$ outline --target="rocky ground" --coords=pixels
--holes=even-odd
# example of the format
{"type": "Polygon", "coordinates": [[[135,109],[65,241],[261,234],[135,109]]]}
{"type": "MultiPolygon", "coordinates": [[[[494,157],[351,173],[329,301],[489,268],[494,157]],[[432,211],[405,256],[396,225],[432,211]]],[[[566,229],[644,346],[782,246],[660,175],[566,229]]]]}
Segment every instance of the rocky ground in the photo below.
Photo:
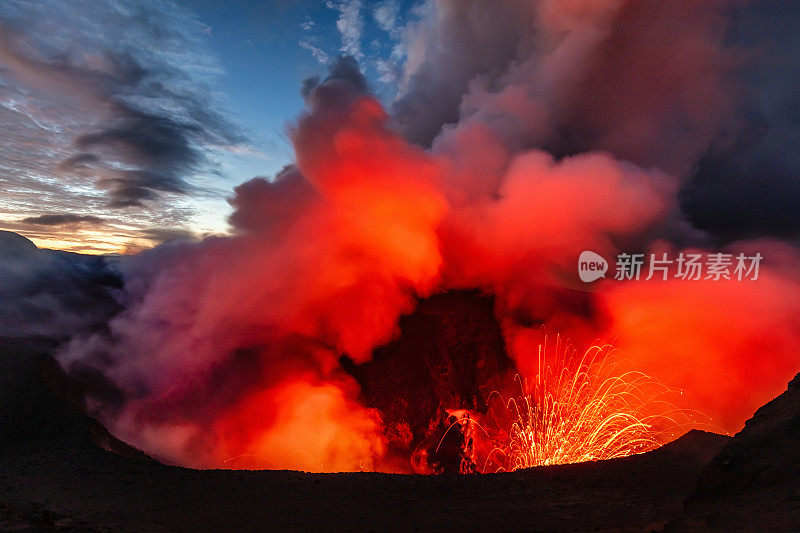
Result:
{"type": "Polygon", "coordinates": [[[741,528],[752,530],[800,530],[800,373],[789,384],[787,391],[758,410],[741,431],[718,453],[704,470],[698,482],[686,501],[683,517],[671,525],[674,530],[692,530],[698,527],[710,527],[726,530],[741,528]]]}
{"type": "Polygon", "coordinates": [[[82,413],[78,391],[71,390],[47,353],[49,346],[27,341],[0,344],[0,530],[49,529],[105,531],[208,530],[413,530],[570,531],[603,530],[626,531],[721,529],[800,529],[800,487],[797,480],[800,455],[800,379],[795,380],[787,393],[761,409],[736,438],[695,431],[654,452],[612,461],[532,469],[508,474],[439,477],[373,474],[310,474],[270,471],[199,471],[158,464],[115,440],[101,426],[82,413]]]}

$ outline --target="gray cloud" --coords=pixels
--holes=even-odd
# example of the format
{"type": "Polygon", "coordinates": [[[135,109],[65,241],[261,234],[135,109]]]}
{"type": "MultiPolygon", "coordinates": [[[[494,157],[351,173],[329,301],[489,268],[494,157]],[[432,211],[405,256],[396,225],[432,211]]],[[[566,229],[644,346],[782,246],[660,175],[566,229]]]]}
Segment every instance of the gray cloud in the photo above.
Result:
{"type": "Polygon", "coordinates": [[[50,226],[57,226],[73,224],[84,223],[95,225],[104,223],[104,219],[94,216],[88,215],[66,214],[47,214],[39,216],[25,218],[20,221],[27,224],[50,226]]]}
{"type": "Polygon", "coordinates": [[[112,264],[105,258],[38,249],[32,242],[17,234],[0,230],[0,337],[28,337],[37,336],[60,340],[65,340],[77,333],[101,330],[110,318],[122,309],[117,297],[122,285],[121,279],[112,264]]]}
{"type": "Polygon", "coordinates": [[[730,43],[753,51],[745,63],[737,80],[739,90],[733,112],[728,116],[722,133],[709,147],[697,165],[690,181],[681,193],[683,208],[695,225],[728,239],[768,235],[795,237],[800,235],[800,154],[800,93],[796,90],[800,85],[800,35],[797,30],[800,19],[800,4],[790,2],[763,1],[750,3],[734,11],[727,37],[730,43]]]}
{"type": "Polygon", "coordinates": [[[190,230],[167,228],[149,228],[151,229],[146,229],[141,232],[143,237],[151,241],[155,244],[161,244],[169,242],[179,241],[196,240],[199,236],[190,230]]]}
{"type": "Polygon", "coordinates": [[[469,0],[462,2],[446,1],[428,2],[424,18],[410,28],[408,40],[408,57],[405,86],[393,106],[393,112],[406,137],[413,142],[429,145],[444,124],[458,122],[461,99],[467,91],[469,82],[479,74],[495,78],[504,72],[512,61],[522,58],[528,36],[534,26],[534,10],[515,0],[502,0],[487,2],[469,0]]]}
{"type": "Polygon", "coordinates": [[[357,60],[351,56],[338,56],[329,66],[329,74],[323,79],[317,76],[313,76],[304,80],[301,87],[301,94],[305,99],[314,98],[325,98],[335,94],[344,94],[348,99],[354,94],[365,94],[369,92],[369,87],[366,79],[361,71],[357,60]],[[336,88],[341,85],[346,85],[346,91],[342,92],[336,88]]]}
{"type": "Polygon", "coordinates": [[[464,139],[488,135],[509,153],[541,147],[559,158],[600,149],[644,167],[658,167],[685,183],[681,196],[683,210],[694,226],[730,240],[751,235],[800,235],[800,180],[800,157],[790,148],[800,142],[800,104],[796,89],[800,81],[800,39],[796,30],[800,5],[780,1],[676,3],[641,0],[601,3],[564,2],[545,0],[529,2],[463,0],[427,1],[423,19],[411,25],[406,42],[408,53],[404,86],[392,109],[397,123],[409,140],[464,159],[464,139]]]}
{"type": "Polygon", "coordinates": [[[204,28],[191,13],[168,1],[131,2],[124,0],[102,3],[79,0],[67,3],[7,1],[0,6],[0,118],[7,146],[0,161],[0,182],[11,198],[3,205],[7,218],[16,218],[44,204],[52,211],[101,213],[105,217],[114,217],[114,209],[146,206],[154,210],[126,209],[127,222],[144,227],[180,223],[190,214],[181,195],[211,195],[193,177],[199,174],[212,175],[217,171],[212,160],[214,153],[244,143],[244,138],[209,88],[221,71],[204,46],[204,28]]]}
{"type": "Polygon", "coordinates": [[[345,54],[360,59],[364,56],[361,51],[361,38],[364,27],[363,17],[361,13],[362,7],[362,0],[327,0],[326,4],[328,8],[337,10],[339,13],[339,17],[337,21],[337,28],[341,34],[342,44],[340,51],[345,54]]]}

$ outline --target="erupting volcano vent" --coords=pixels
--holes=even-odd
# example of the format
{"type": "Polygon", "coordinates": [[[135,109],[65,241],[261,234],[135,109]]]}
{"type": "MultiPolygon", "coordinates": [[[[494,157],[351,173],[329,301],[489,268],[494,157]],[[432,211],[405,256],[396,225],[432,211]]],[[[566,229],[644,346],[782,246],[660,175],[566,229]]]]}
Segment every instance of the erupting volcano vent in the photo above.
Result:
{"type": "Polygon", "coordinates": [[[421,300],[412,314],[400,318],[400,338],[374,351],[372,360],[358,365],[346,356],[341,363],[361,386],[360,401],[379,412],[389,449],[401,471],[411,455],[415,472],[432,473],[440,468],[438,462],[457,461],[463,456],[460,472],[476,471],[487,472],[615,458],[651,450],[676,436],[681,426],[667,415],[669,390],[641,372],[620,370],[615,350],[610,346],[593,346],[581,354],[559,340],[538,346],[537,373],[521,378],[513,360],[507,354],[502,332],[494,313],[494,299],[474,291],[454,291],[421,300]],[[502,400],[519,387],[521,395],[502,400]],[[457,421],[446,420],[454,414],[457,421]]]}
{"type": "MultiPolygon", "coordinates": [[[[25,502],[25,484],[38,485],[36,500],[73,504],[104,483],[73,493],[58,469],[83,482],[85,464],[105,456],[89,472],[127,491],[130,479],[174,481],[187,509],[208,506],[183,528],[160,519],[150,501],[174,490],[156,482],[133,500],[106,495],[113,507],[154,511],[138,529],[237,529],[239,512],[264,530],[288,517],[293,529],[414,530],[666,530],[708,460],[734,432],[729,450],[747,469],[718,456],[692,502],[703,517],[723,492],[734,506],[766,488],[786,485],[787,517],[800,507],[800,476],[760,476],[784,463],[783,448],[800,445],[800,416],[779,408],[758,428],[744,423],[800,371],[800,3],[775,0],[330,0],[322,1],[0,0],[0,461],[0,531],[6,526],[4,494],[25,502]],[[391,515],[388,527],[372,527],[366,514],[391,515]],[[62,411],[50,388],[68,392],[70,408],[62,411]],[[105,452],[149,458],[144,468],[105,452]],[[305,519],[327,507],[325,521],[305,519]],[[48,394],[28,394],[22,389],[42,386],[48,394]],[[402,505],[426,520],[416,525],[402,505]]],[[[84,505],[76,516],[98,516],[84,505]]]]}
{"type": "Polygon", "coordinates": [[[504,447],[493,449],[486,461],[487,466],[499,463],[496,469],[513,470],[531,467],[611,459],[648,451],[665,443],[675,434],[679,424],[666,414],[665,393],[669,392],[647,375],[635,371],[621,372],[616,367],[614,349],[608,345],[590,347],[579,357],[573,347],[563,348],[556,339],[553,355],[549,354],[546,343],[539,348],[539,372],[532,380],[520,380],[522,395],[508,400],[505,406],[513,421],[504,437],[507,441],[504,447]]]}
{"type": "Polygon", "coordinates": [[[413,313],[400,319],[400,336],[396,341],[375,350],[371,361],[356,366],[348,358],[343,365],[356,379],[361,387],[361,397],[364,404],[379,409],[390,445],[407,461],[411,451],[432,434],[444,410],[468,410],[474,412],[486,412],[491,392],[501,388],[513,375],[514,364],[507,354],[501,330],[494,316],[494,300],[475,291],[456,291],[421,300],[413,313]]]}

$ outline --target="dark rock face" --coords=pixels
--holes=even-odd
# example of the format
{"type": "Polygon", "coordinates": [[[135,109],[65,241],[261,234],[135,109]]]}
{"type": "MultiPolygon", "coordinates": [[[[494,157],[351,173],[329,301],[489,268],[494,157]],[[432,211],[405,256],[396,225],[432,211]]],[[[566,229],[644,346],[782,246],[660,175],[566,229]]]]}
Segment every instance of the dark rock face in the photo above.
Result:
{"type": "Polygon", "coordinates": [[[3,252],[4,257],[15,259],[28,257],[37,253],[38,249],[34,243],[23,236],[13,232],[0,230],[0,248],[3,252]]]}
{"type": "Polygon", "coordinates": [[[395,444],[399,446],[405,432],[407,442],[401,447],[414,446],[427,436],[439,419],[442,409],[468,409],[481,412],[485,410],[488,396],[513,374],[514,363],[507,354],[501,331],[494,316],[494,300],[474,291],[459,291],[438,295],[421,301],[413,314],[401,318],[399,339],[374,351],[372,362],[354,366],[347,358],[342,361],[346,369],[361,385],[362,402],[379,410],[395,444]]]}
{"type": "Polygon", "coordinates": [[[51,450],[0,459],[0,527],[59,528],[86,531],[448,531],[655,531],[680,513],[681,502],[708,460],[727,439],[717,435],[693,432],[654,452],[608,461],[544,467],[504,474],[423,476],[368,473],[336,474],[310,474],[282,471],[192,470],[133,460],[97,449],[94,453],[61,453],[51,450]]]}
{"type": "MultiPolygon", "coordinates": [[[[373,474],[305,474],[293,472],[206,471],[164,466],[116,440],[85,413],[80,391],[48,354],[54,343],[38,340],[0,339],[0,529],[23,528],[118,531],[194,529],[367,530],[546,530],[550,531],[599,530],[671,531],[720,530],[800,530],[800,376],[791,383],[788,391],[759,410],[734,439],[696,430],[652,452],[609,461],[536,468],[512,473],[466,476],[408,476],[373,474]]],[[[483,365],[476,356],[469,371],[419,374],[436,402],[467,400],[454,375],[472,377],[480,394],[483,365]]],[[[397,340],[434,358],[433,347],[453,337],[431,335],[397,340]]],[[[479,335],[468,344],[448,347],[482,354],[493,345],[482,343],[489,338],[471,309],[468,314],[479,335]]],[[[440,331],[448,331],[444,324],[467,320],[447,313],[445,319],[435,301],[423,303],[423,311],[438,316],[440,331]]],[[[488,304],[483,298],[463,294],[447,297],[488,304]]],[[[414,331],[413,315],[403,321],[407,331],[414,331]]],[[[397,395],[402,385],[395,385],[390,392],[397,395]]]]}
{"type": "Polygon", "coordinates": [[[51,354],[58,343],[47,339],[9,339],[0,337],[0,457],[21,453],[58,450],[66,450],[78,456],[83,452],[100,448],[128,457],[151,461],[149,457],[112,436],[101,424],[87,414],[84,398],[85,390],[78,382],[66,375],[51,354]]]}
{"type": "Polygon", "coordinates": [[[674,530],[704,528],[763,530],[800,530],[800,373],[789,384],[787,391],[758,410],[745,426],[714,458],[703,472],[693,492],[685,502],[685,518],[671,525],[674,530]]]}

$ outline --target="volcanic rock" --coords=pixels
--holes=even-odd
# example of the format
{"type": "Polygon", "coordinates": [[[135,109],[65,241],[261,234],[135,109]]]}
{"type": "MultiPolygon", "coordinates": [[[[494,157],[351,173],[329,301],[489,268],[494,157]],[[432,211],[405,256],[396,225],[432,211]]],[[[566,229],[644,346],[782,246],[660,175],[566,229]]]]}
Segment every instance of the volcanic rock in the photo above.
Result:
{"type": "MultiPolygon", "coordinates": [[[[114,438],[86,413],[82,390],[51,358],[55,343],[41,339],[0,339],[0,529],[55,529],[117,531],[255,529],[306,530],[523,530],[530,531],[619,530],[634,531],[702,529],[787,530],[799,529],[800,490],[800,376],[791,383],[788,391],[759,410],[734,439],[696,430],[652,452],[609,461],[545,467],[500,474],[455,476],[392,475],[369,473],[343,474],[305,474],[300,472],[193,470],[160,464],[114,438]]],[[[428,369],[427,387],[438,395],[436,403],[470,397],[447,380],[437,381],[428,369]]],[[[485,341],[491,338],[485,330],[461,350],[485,354],[501,348],[485,341]]],[[[442,324],[463,319],[437,309],[435,301],[422,307],[442,324]]],[[[402,338],[397,342],[423,348],[423,353],[437,345],[418,336],[414,342],[402,338]]],[[[474,357],[475,368],[461,375],[481,381],[481,357],[474,357]]],[[[438,332],[440,342],[458,341],[438,332]]],[[[489,326],[475,321],[476,331],[489,326]]],[[[490,303],[478,297],[488,312],[490,303]]]]}
{"type": "Polygon", "coordinates": [[[58,450],[74,454],[99,448],[129,457],[150,461],[149,457],[112,436],[101,423],[88,415],[84,397],[86,391],[77,381],[67,376],[51,354],[57,345],[55,341],[41,338],[14,339],[0,338],[0,457],[20,453],[47,452],[58,450]]]}
{"type": "Polygon", "coordinates": [[[27,257],[37,253],[38,249],[36,245],[31,241],[23,236],[13,232],[0,230],[0,250],[2,250],[3,257],[7,259],[14,259],[27,257]]]}
{"type": "Polygon", "coordinates": [[[788,390],[756,411],[754,415],[709,464],[703,472],[694,490],[685,503],[685,517],[669,526],[671,530],[695,530],[701,528],[759,530],[800,530],[800,373],[789,383],[788,390]]]}
{"type": "MultiPolygon", "coordinates": [[[[319,530],[537,530],[560,531],[601,529],[650,531],[680,516],[683,501],[712,457],[729,441],[727,437],[696,431],[652,452],[615,460],[537,468],[505,474],[454,476],[391,475],[368,473],[346,474],[306,474],[295,472],[194,470],[159,464],[105,434],[114,447],[96,438],[99,424],[86,415],[79,393],[47,354],[53,347],[44,341],[0,342],[0,451],[0,528],[42,528],[127,531],[240,529],[319,530]]],[[[771,511],[758,502],[769,494],[755,486],[783,491],[797,478],[790,461],[797,458],[791,446],[791,422],[796,418],[797,382],[790,392],[763,408],[738,438],[749,446],[730,445],[724,449],[734,460],[724,479],[717,478],[721,454],[707,470],[691,501],[695,509],[714,509],[722,496],[756,495],[739,501],[760,520],[771,511]],[[774,469],[777,460],[786,470],[774,469]],[[753,458],[751,451],[765,456],[753,458]]],[[[769,526],[789,523],[779,516],[764,520],[769,526]]],[[[793,512],[782,506],[775,513],[793,512]]]]}
{"type": "MultiPolygon", "coordinates": [[[[438,420],[443,409],[467,409],[480,412],[485,410],[488,396],[513,374],[513,362],[507,354],[502,334],[494,314],[494,299],[475,291],[456,291],[438,295],[420,301],[414,313],[400,318],[400,334],[397,340],[375,350],[371,362],[355,366],[349,359],[343,359],[343,366],[360,384],[363,403],[379,410],[387,427],[392,428],[406,427],[411,432],[411,447],[423,440],[438,420]]],[[[400,436],[404,431],[396,430],[400,436]]]]}

